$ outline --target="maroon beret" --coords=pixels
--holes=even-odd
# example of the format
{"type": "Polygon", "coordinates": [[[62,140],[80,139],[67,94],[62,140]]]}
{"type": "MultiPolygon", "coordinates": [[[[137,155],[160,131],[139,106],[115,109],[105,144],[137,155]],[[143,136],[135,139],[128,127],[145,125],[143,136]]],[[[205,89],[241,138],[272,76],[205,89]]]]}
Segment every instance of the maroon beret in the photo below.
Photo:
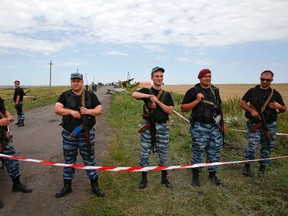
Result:
{"type": "Polygon", "coordinates": [[[208,73],[210,73],[212,72],[208,69],[203,69],[199,72],[198,76],[198,79],[200,79],[208,73]]]}

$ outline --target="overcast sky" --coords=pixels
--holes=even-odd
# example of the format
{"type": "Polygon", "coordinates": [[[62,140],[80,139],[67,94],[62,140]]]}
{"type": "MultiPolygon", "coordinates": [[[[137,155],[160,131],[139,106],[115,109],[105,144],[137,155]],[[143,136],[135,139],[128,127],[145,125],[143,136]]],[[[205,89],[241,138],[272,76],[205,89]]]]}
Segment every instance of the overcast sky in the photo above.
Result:
{"type": "Polygon", "coordinates": [[[49,63],[52,59],[52,85],[69,85],[70,73],[78,71],[87,77],[89,84],[93,81],[106,83],[135,77],[135,81],[150,81],[150,71],[155,66],[161,66],[166,70],[164,76],[164,84],[194,84],[198,82],[197,76],[199,71],[204,68],[209,68],[212,72],[212,83],[259,83],[259,74],[266,69],[271,69],[275,74],[274,83],[288,83],[288,1],[284,0],[165,0],[154,1],[150,0],[54,0],[0,0],[1,9],[0,18],[0,85],[12,85],[15,79],[20,80],[22,85],[49,85],[50,69],[49,63]]]}

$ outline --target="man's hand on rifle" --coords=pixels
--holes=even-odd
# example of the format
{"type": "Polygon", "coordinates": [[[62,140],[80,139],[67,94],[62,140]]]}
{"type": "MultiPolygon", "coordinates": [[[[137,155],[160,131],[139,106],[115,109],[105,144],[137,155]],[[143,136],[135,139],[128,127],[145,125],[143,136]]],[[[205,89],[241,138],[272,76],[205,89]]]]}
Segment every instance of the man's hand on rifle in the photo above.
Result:
{"type": "Polygon", "coordinates": [[[89,114],[89,110],[87,108],[83,106],[84,107],[80,107],[80,111],[81,115],[84,114],[89,114]]]}
{"type": "Polygon", "coordinates": [[[149,108],[156,109],[156,105],[157,101],[159,101],[155,95],[152,95],[148,98],[150,99],[149,108]]]}
{"type": "Polygon", "coordinates": [[[255,118],[257,118],[261,120],[261,118],[259,114],[256,110],[253,109],[250,113],[251,113],[251,115],[255,118]]]}
{"type": "Polygon", "coordinates": [[[77,111],[73,110],[72,109],[70,114],[74,117],[72,118],[80,119],[81,117],[80,113],[77,111]]]}

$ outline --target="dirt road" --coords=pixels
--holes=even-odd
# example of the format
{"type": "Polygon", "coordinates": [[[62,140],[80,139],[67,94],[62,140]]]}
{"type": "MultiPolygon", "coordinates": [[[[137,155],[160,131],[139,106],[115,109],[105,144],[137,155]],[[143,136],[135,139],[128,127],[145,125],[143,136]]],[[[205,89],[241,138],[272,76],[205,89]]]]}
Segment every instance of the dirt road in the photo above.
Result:
{"type": "MultiPolygon", "coordinates": [[[[89,178],[88,180],[85,170],[77,170],[76,175],[72,182],[72,193],[63,198],[57,199],[53,195],[63,187],[62,167],[58,167],[28,162],[20,162],[21,181],[33,189],[33,193],[25,194],[18,192],[12,192],[12,182],[6,170],[0,170],[0,177],[1,181],[0,192],[0,198],[5,205],[3,209],[0,209],[0,215],[5,216],[19,215],[40,216],[38,215],[48,216],[69,215],[70,208],[83,202],[94,196],[91,191],[89,178]]],[[[63,163],[61,129],[59,125],[61,121],[61,117],[54,114],[54,104],[30,110],[25,112],[26,119],[25,122],[25,127],[20,128],[16,127],[14,122],[10,125],[14,136],[14,146],[18,155],[27,158],[46,160],[63,163]]],[[[105,112],[101,116],[97,117],[97,123],[95,127],[96,131],[96,159],[97,165],[102,165],[102,161],[108,146],[108,141],[111,130],[107,124],[105,112]]],[[[110,95],[106,93],[108,87],[103,87],[95,92],[102,104],[104,110],[109,109],[110,99],[110,95]]],[[[80,156],[78,156],[77,163],[83,164],[80,156]]],[[[100,176],[100,187],[101,185],[101,174],[100,176]]],[[[105,188],[102,188],[105,193],[105,188]]]]}

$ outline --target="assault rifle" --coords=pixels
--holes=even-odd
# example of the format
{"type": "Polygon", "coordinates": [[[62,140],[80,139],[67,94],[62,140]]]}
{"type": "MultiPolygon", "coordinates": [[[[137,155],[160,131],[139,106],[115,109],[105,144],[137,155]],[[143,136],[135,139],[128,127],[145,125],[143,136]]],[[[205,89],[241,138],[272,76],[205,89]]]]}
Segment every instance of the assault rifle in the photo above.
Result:
{"type": "Polygon", "coordinates": [[[258,102],[258,106],[256,107],[256,111],[257,111],[260,118],[259,119],[260,121],[252,126],[251,130],[252,132],[256,132],[257,129],[261,128],[262,130],[263,136],[264,134],[265,141],[267,145],[268,151],[271,152],[270,147],[271,142],[270,138],[270,134],[266,124],[266,120],[264,115],[264,111],[263,109],[263,113],[260,106],[259,105],[259,100],[258,102]]]}
{"type": "MultiPolygon", "coordinates": [[[[91,143],[90,130],[88,124],[89,120],[88,119],[88,115],[86,114],[81,114],[81,117],[82,123],[71,132],[69,136],[71,138],[76,138],[78,134],[82,131],[84,132],[87,146],[87,150],[89,157],[91,153],[91,143]]],[[[81,98],[81,104],[84,108],[85,104],[85,91],[83,88],[81,98]]]]}
{"type": "Polygon", "coordinates": [[[69,136],[70,138],[74,138],[75,139],[78,135],[79,133],[83,131],[84,132],[86,141],[88,154],[90,155],[91,149],[91,144],[90,131],[88,125],[87,126],[88,119],[87,115],[82,114],[81,116],[82,122],[82,124],[81,124],[72,131],[69,136]]]}
{"type": "Polygon", "coordinates": [[[32,90],[27,90],[29,91],[24,92],[24,96],[27,96],[27,92],[28,93],[32,90]]]}
{"type": "Polygon", "coordinates": [[[139,133],[143,133],[145,130],[150,129],[151,137],[151,145],[152,151],[154,154],[156,150],[157,153],[156,144],[156,126],[152,108],[150,108],[150,103],[152,102],[149,102],[148,105],[148,110],[147,108],[148,114],[143,114],[143,116],[146,120],[147,118],[149,122],[143,125],[138,131],[139,133]]]}

